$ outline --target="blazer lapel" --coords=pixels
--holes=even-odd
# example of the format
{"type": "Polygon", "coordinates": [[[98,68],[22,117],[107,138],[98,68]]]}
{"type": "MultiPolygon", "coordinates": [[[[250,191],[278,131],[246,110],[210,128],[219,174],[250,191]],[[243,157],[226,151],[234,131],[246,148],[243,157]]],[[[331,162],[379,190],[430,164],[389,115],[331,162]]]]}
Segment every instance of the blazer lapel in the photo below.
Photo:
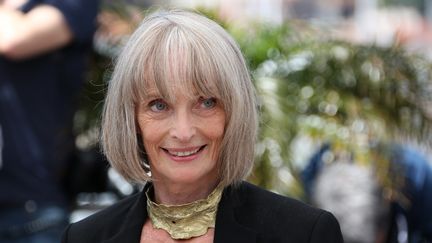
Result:
{"type": "Polygon", "coordinates": [[[140,238],[143,224],[132,224],[134,225],[129,225],[120,231],[113,237],[102,242],[107,243],[111,243],[130,242],[136,242],[136,243],[140,242],[140,238]]]}
{"type": "Polygon", "coordinates": [[[124,223],[118,226],[119,231],[110,238],[102,242],[107,243],[132,242],[140,242],[141,232],[142,232],[142,228],[148,216],[147,217],[146,203],[147,199],[145,193],[144,193],[149,183],[143,189],[139,198],[131,208],[127,214],[125,218],[124,223]]]}
{"type": "Polygon", "coordinates": [[[235,208],[241,206],[241,202],[238,197],[237,192],[231,185],[224,192],[222,196],[221,200],[219,204],[216,219],[215,232],[215,236],[214,243],[227,243],[231,242],[240,243],[252,243],[256,242],[256,232],[242,225],[236,220],[235,215],[235,208]]]}

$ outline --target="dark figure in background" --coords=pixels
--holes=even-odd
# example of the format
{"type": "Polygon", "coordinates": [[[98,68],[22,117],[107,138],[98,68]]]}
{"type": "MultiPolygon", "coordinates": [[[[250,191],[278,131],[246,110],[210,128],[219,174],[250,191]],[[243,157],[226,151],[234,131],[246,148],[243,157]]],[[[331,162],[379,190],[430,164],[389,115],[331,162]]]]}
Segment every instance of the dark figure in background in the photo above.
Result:
{"type": "Polygon", "coordinates": [[[68,221],[68,199],[61,182],[66,166],[66,159],[73,148],[74,142],[71,131],[72,122],[77,95],[84,80],[87,55],[91,49],[92,37],[96,27],[96,17],[98,5],[97,0],[0,0],[0,157],[0,243],[34,242],[47,243],[60,241],[60,235],[68,221]]]}
{"type": "Polygon", "coordinates": [[[399,186],[398,191],[390,194],[388,190],[378,183],[372,167],[361,166],[354,163],[340,161],[329,164],[324,163],[328,153],[332,153],[331,146],[326,143],[311,159],[308,165],[302,173],[302,177],[306,193],[313,203],[334,213],[340,222],[345,241],[358,243],[365,242],[411,243],[426,242],[432,242],[432,166],[425,156],[412,148],[396,144],[376,147],[376,151],[380,151],[381,156],[389,160],[389,176],[393,181],[398,180],[399,186]]]}

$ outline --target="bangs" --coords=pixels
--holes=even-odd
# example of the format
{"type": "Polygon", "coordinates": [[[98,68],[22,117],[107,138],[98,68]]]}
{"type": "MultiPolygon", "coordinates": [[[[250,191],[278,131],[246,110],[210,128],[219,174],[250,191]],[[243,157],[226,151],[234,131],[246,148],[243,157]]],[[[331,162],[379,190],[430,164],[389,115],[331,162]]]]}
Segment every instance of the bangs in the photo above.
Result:
{"type": "Polygon", "coordinates": [[[170,102],[176,103],[176,96],[179,92],[189,98],[198,96],[209,97],[214,97],[218,99],[223,100],[222,88],[223,72],[217,71],[219,66],[215,61],[218,59],[214,57],[209,50],[210,46],[206,40],[200,36],[196,36],[189,31],[187,35],[181,27],[171,22],[162,31],[152,37],[145,45],[149,45],[148,52],[143,54],[141,62],[137,67],[142,70],[136,70],[133,82],[133,89],[135,102],[142,100],[151,95],[157,95],[170,102]]]}

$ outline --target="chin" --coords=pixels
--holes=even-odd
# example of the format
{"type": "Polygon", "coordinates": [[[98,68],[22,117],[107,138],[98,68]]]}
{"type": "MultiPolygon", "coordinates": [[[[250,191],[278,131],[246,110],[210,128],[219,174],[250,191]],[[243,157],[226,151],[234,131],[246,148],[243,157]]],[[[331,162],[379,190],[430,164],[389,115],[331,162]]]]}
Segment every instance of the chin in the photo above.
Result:
{"type": "Polygon", "coordinates": [[[180,171],[176,170],[168,178],[170,180],[176,183],[183,184],[204,183],[210,183],[214,180],[216,180],[216,177],[208,176],[210,175],[206,174],[197,173],[197,171],[180,171]]]}
{"type": "Polygon", "coordinates": [[[200,183],[203,179],[203,178],[197,175],[195,175],[192,173],[183,173],[177,175],[171,179],[173,181],[180,184],[185,184],[200,183]]]}

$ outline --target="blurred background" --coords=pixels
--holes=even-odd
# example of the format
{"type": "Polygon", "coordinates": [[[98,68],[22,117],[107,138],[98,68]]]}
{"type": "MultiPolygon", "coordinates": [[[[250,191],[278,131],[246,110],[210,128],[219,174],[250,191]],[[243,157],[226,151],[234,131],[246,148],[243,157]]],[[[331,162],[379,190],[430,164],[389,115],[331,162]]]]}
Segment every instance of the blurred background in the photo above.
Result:
{"type": "Polygon", "coordinates": [[[339,219],[346,242],[431,242],[432,230],[432,65],[432,0],[195,0],[149,1],[104,0],[98,17],[99,27],[94,39],[94,48],[86,85],[81,95],[81,105],[74,118],[77,151],[75,167],[70,176],[72,192],[76,197],[76,208],[70,221],[75,221],[140,189],[129,184],[110,168],[98,152],[99,120],[105,90],[110,78],[113,61],[130,34],[149,9],[161,7],[177,7],[194,9],[217,21],[233,35],[238,42],[248,62],[260,98],[261,126],[254,170],[249,181],[278,193],[290,196],[331,211],[339,219]]]}

